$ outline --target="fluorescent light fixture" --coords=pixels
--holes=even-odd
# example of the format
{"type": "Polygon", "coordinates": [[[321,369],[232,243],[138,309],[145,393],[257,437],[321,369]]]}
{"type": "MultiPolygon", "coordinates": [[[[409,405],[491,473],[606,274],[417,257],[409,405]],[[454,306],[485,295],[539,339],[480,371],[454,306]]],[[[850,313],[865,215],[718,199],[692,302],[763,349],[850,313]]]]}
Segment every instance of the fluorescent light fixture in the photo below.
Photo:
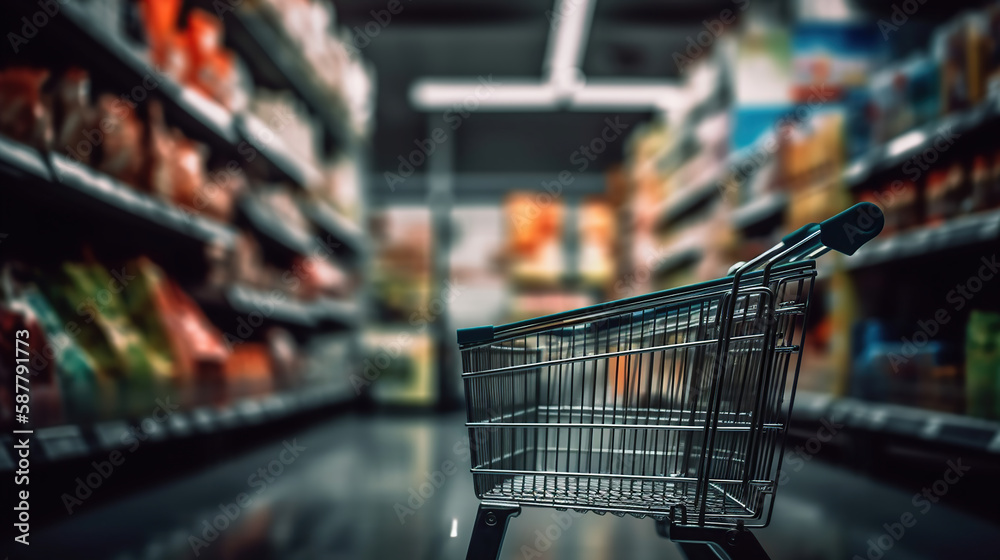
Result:
{"type": "Polygon", "coordinates": [[[589,32],[591,18],[595,2],[591,0],[556,0],[554,11],[549,15],[554,31],[550,33],[543,72],[549,81],[561,84],[575,79],[582,64],[585,40],[589,32]]]}
{"type": "Polygon", "coordinates": [[[546,110],[554,108],[559,98],[558,92],[554,86],[541,83],[536,79],[514,79],[490,80],[483,78],[479,80],[449,80],[421,79],[410,88],[410,100],[415,107],[422,110],[440,110],[463,107],[469,110],[481,110],[485,108],[497,110],[546,110]]]}
{"type": "Polygon", "coordinates": [[[646,82],[610,81],[603,83],[589,83],[577,89],[572,93],[571,104],[574,109],[591,109],[595,110],[626,109],[641,110],[658,109],[669,110],[684,106],[687,95],[683,87],[669,82],[646,82]]]}
{"type": "Polygon", "coordinates": [[[417,81],[410,87],[410,103],[421,111],[457,110],[502,112],[507,111],[553,111],[566,110],[589,111],[682,111],[691,106],[693,92],[676,83],[635,80],[610,80],[588,84],[580,71],[595,0],[555,0],[554,12],[547,14],[554,28],[549,36],[543,79],[520,78],[436,79],[425,78],[417,81]]]}
{"type": "Polygon", "coordinates": [[[451,528],[450,537],[453,538],[457,538],[458,535],[457,530],[458,521],[457,518],[453,518],[451,528]]]}
{"type": "Polygon", "coordinates": [[[601,83],[583,84],[569,91],[562,91],[551,84],[538,82],[510,81],[498,82],[488,91],[479,81],[441,81],[426,78],[414,84],[410,91],[411,103],[418,109],[427,111],[463,108],[470,110],[514,111],[552,111],[563,109],[587,111],[626,110],[673,110],[687,105],[688,95],[682,86],[669,82],[649,82],[609,81],[601,83]]]}

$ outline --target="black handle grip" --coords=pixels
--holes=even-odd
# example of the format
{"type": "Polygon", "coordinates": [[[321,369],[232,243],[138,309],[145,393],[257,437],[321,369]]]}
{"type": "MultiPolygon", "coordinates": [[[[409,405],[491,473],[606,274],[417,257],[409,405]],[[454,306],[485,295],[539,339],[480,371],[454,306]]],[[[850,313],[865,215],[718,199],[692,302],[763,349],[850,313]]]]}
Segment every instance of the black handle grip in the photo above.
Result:
{"type": "Polygon", "coordinates": [[[823,245],[846,255],[852,255],[863,245],[877,236],[882,230],[884,226],[884,214],[878,206],[869,202],[862,202],[820,223],[820,239],[823,245]]]}

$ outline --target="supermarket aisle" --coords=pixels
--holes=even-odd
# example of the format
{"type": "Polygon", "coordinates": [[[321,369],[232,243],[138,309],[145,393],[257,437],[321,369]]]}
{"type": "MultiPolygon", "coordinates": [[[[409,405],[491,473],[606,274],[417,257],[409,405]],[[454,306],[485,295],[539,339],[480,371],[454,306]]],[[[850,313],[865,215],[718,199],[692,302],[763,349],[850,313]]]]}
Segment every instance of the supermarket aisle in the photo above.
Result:
{"type": "MultiPolygon", "coordinates": [[[[196,476],[137,495],[38,534],[31,548],[35,558],[73,557],[148,560],[200,558],[236,560],[267,559],[290,560],[368,558],[463,559],[476,506],[467,469],[466,442],[461,416],[380,418],[349,416],[286,438],[196,476]],[[213,519],[222,530],[205,529],[213,519]]],[[[760,539],[775,559],[820,560],[866,557],[867,540],[882,535],[882,524],[898,519],[909,510],[918,520],[882,557],[888,560],[916,560],[936,558],[979,558],[1000,528],[940,504],[923,515],[911,504],[912,494],[895,490],[815,460],[789,478],[781,492],[770,528],[760,532],[760,539]],[[961,532],[966,539],[946,545],[946,537],[961,532]]],[[[553,510],[527,509],[510,525],[503,558],[595,559],[618,558],[654,559],[679,558],[672,545],[656,537],[651,520],[591,515],[557,521],[553,510]],[[556,529],[558,521],[569,527],[556,529]]]]}

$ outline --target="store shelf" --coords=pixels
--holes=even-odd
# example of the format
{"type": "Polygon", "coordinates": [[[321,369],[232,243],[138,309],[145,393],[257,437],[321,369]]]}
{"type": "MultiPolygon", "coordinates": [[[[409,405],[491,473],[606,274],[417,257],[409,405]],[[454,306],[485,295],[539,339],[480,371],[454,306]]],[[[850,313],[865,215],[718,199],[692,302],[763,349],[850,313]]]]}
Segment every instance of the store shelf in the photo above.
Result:
{"type": "Polygon", "coordinates": [[[268,161],[272,169],[276,170],[279,176],[289,180],[296,185],[309,190],[322,182],[322,174],[312,165],[297,157],[283,141],[262,121],[250,113],[236,116],[235,125],[240,134],[262,157],[268,161]]]}
{"type": "Polygon", "coordinates": [[[898,136],[890,141],[878,146],[849,164],[842,174],[843,185],[849,189],[856,189],[869,184],[873,180],[904,165],[909,159],[926,150],[937,150],[934,145],[944,140],[949,141],[949,150],[952,142],[979,132],[987,132],[991,125],[1000,120],[1000,96],[995,96],[975,108],[942,117],[898,136]]]}
{"type": "Polygon", "coordinates": [[[141,193],[109,177],[57,154],[51,154],[50,159],[53,178],[51,185],[70,190],[108,209],[114,210],[175,234],[206,243],[229,247],[234,244],[235,234],[232,228],[204,217],[193,215],[150,196],[141,193]]]}
{"type": "Polygon", "coordinates": [[[293,256],[310,254],[314,241],[310,233],[280,218],[264,202],[253,196],[243,196],[238,203],[241,210],[250,222],[254,229],[263,236],[262,241],[270,241],[269,245],[279,248],[293,256]]]}
{"type": "Polygon", "coordinates": [[[822,420],[843,424],[850,429],[860,430],[920,440],[933,444],[961,447],[989,453],[1000,454],[1000,422],[923,409],[890,404],[874,403],[851,398],[838,398],[822,394],[797,391],[792,417],[792,422],[818,422],[822,420]]]}
{"type": "MultiPolygon", "coordinates": [[[[317,184],[322,178],[316,169],[295,157],[276,137],[266,143],[261,142],[260,123],[251,114],[235,115],[211,98],[156,71],[140,52],[138,46],[128,44],[115,33],[109,33],[100,22],[96,22],[86,7],[75,3],[60,5],[62,26],[66,32],[52,35],[66,48],[90,54],[89,59],[95,62],[94,71],[105,74],[117,83],[121,90],[131,96],[136,86],[143,90],[143,95],[155,96],[162,101],[169,120],[194,138],[237,161],[243,161],[238,152],[239,144],[244,141],[254,146],[277,175],[305,188],[317,184]]],[[[38,10],[34,3],[22,1],[26,9],[38,10]]]]}
{"type": "Polygon", "coordinates": [[[929,225],[913,230],[902,232],[883,239],[877,239],[867,244],[854,255],[843,259],[845,269],[857,269],[940,253],[980,243],[986,243],[1000,239],[1000,210],[953,218],[942,225],[929,225]]]}
{"type": "Polygon", "coordinates": [[[760,196],[734,210],[730,218],[731,222],[736,229],[743,230],[751,229],[755,226],[765,222],[784,213],[788,203],[788,195],[783,192],[771,192],[760,196]]]}
{"type": "Polygon", "coordinates": [[[358,322],[359,311],[355,303],[325,298],[307,301],[296,300],[287,294],[276,290],[270,292],[241,286],[234,286],[225,291],[225,299],[232,310],[241,315],[257,313],[270,320],[279,322],[292,326],[308,328],[316,328],[327,325],[352,326],[358,322]]]}
{"type": "Polygon", "coordinates": [[[364,253],[367,249],[364,233],[360,228],[336,210],[318,202],[316,203],[304,203],[300,205],[301,209],[316,226],[331,236],[349,251],[358,254],[364,253]]]}
{"type": "Polygon", "coordinates": [[[751,173],[759,169],[762,164],[759,160],[763,156],[770,157],[770,152],[766,151],[760,144],[754,144],[732,153],[711,170],[687,187],[680,189],[661,203],[656,212],[658,217],[657,230],[665,228],[691,210],[715,196],[720,196],[725,194],[726,181],[734,170],[744,170],[746,163],[753,161],[751,173]]]}
{"type": "Polygon", "coordinates": [[[323,298],[318,300],[311,302],[311,313],[315,322],[320,325],[352,327],[357,326],[360,320],[360,310],[356,303],[329,298],[323,298]]]}
{"type": "Polygon", "coordinates": [[[656,213],[658,217],[657,228],[664,229],[688,212],[721,192],[719,182],[722,178],[720,173],[711,173],[708,178],[695,183],[678,191],[669,197],[661,204],[656,213]]]}
{"type": "Polygon", "coordinates": [[[654,272],[654,276],[661,276],[675,271],[684,267],[698,263],[701,259],[703,255],[703,251],[699,248],[695,247],[686,247],[673,252],[657,262],[654,272]]]}
{"type": "MultiPolygon", "coordinates": [[[[144,442],[160,443],[180,440],[203,435],[219,434],[276,421],[323,407],[349,404],[354,400],[355,394],[350,385],[343,383],[315,386],[262,397],[241,399],[230,405],[215,407],[203,407],[186,411],[173,411],[164,423],[128,419],[106,421],[83,425],[72,424],[34,429],[34,435],[41,448],[40,463],[47,465],[57,464],[64,461],[88,457],[127,447],[128,438],[122,438],[136,427],[148,438],[144,442]]],[[[0,452],[0,472],[12,470],[14,466],[8,453],[10,446],[5,445],[0,452]]]]}
{"type": "Polygon", "coordinates": [[[50,154],[47,158],[34,149],[15,141],[0,136],[0,166],[9,177],[5,182],[4,188],[21,190],[31,195],[51,192],[59,195],[60,202],[67,205],[82,204],[117,219],[131,220],[168,236],[178,237],[202,243],[232,247],[235,237],[233,229],[211,219],[190,214],[167,203],[142,193],[97,171],[57,154],[50,154]]]}
{"type": "Polygon", "coordinates": [[[0,167],[10,178],[38,180],[49,182],[53,179],[43,156],[36,150],[24,144],[0,136],[0,167]]]}
{"type": "MultiPolygon", "coordinates": [[[[117,79],[123,87],[123,92],[130,91],[136,87],[144,88],[144,81],[156,84],[146,92],[163,100],[167,115],[183,129],[215,148],[223,147],[228,150],[233,148],[238,140],[230,112],[214,101],[191,89],[180,85],[155,70],[137,51],[137,47],[125,43],[116,33],[108,31],[102,22],[95,21],[85,5],[77,3],[60,3],[61,14],[59,18],[67,23],[64,27],[67,32],[58,35],[57,39],[67,46],[87,53],[98,71],[106,72],[117,79]]],[[[38,10],[36,3],[29,0],[20,0],[26,9],[38,10]]]]}

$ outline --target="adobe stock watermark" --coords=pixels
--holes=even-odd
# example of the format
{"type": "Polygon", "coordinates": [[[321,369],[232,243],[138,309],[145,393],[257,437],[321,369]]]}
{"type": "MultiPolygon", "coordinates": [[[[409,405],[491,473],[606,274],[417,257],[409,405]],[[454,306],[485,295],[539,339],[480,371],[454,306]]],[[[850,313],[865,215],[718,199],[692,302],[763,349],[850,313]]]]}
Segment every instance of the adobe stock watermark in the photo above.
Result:
{"type": "MultiPolygon", "coordinates": [[[[851,560],[880,560],[888,552],[905,536],[907,532],[918,524],[920,517],[912,511],[905,511],[898,518],[883,524],[882,528],[884,532],[867,540],[868,548],[864,556],[856,553],[851,560]]],[[[950,460],[946,463],[947,467],[942,476],[913,496],[911,500],[911,504],[921,516],[926,515],[936,503],[949,492],[950,488],[956,484],[970,471],[971,467],[962,464],[962,460],[959,458],[954,461],[950,460]]]]}
{"type": "Polygon", "coordinates": [[[259,496],[283,474],[286,467],[294,463],[307,448],[298,444],[296,439],[289,441],[283,441],[283,448],[274,459],[258,469],[247,478],[247,485],[251,488],[257,488],[253,493],[241,492],[235,496],[232,502],[220,503],[217,507],[219,513],[202,521],[199,534],[189,534],[187,541],[196,558],[207,548],[219,538],[222,533],[230,527],[241,517],[242,513],[253,505],[255,499],[259,496]]]}
{"type": "MultiPolygon", "coordinates": [[[[943,326],[950,322],[952,318],[948,308],[940,307],[929,318],[917,320],[917,329],[908,337],[904,336],[899,340],[902,342],[901,353],[889,352],[888,357],[893,371],[898,373],[900,368],[913,358],[937,336],[943,326]]],[[[945,301],[951,304],[951,309],[956,312],[960,311],[970,304],[989,282],[995,278],[1000,270],[1000,264],[995,253],[988,258],[984,256],[977,262],[977,270],[965,280],[956,284],[945,296],[945,301]]]]}
{"type": "Polygon", "coordinates": [[[426,138],[413,140],[415,149],[407,154],[401,154],[397,156],[398,165],[395,173],[391,171],[387,171],[382,174],[391,192],[395,192],[397,185],[404,183],[417,169],[421,167],[440,145],[450,140],[450,135],[459,129],[462,125],[474,112],[478,110],[482,101],[489,98],[502,82],[494,81],[492,74],[478,77],[479,84],[470,95],[460,102],[454,104],[443,112],[441,116],[448,128],[435,127],[426,138]]]}
{"type": "Polygon", "coordinates": [[[159,425],[167,422],[173,413],[181,406],[171,402],[169,396],[163,400],[159,399],[155,401],[157,405],[150,414],[135,426],[131,426],[120,437],[120,442],[123,447],[127,447],[124,453],[120,450],[116,449],[110,452],[106,460],[91,462],[92,471],[75,479],[76,485],[72,492],[64,492],[60,497],[68,515],[75,514],[74,509],[79,507],[94,494],[115,471],[115,469],[123,465],[128,455],[135,453],[142,443],[149,439],[152,434],[159,430],[159,425]]]}
{"type": "Polygon", "coordinates": [[[881,18],[876,22],[884,41],[888,41],[890,34],[897,31],[910,20],[911,16],[915,15],[928,0],[904,0],[902,3],[892,3],[892,12],[888,20],[881,18]]]}
{"type": "Polygon", "coordinates": [[[683,73],[713,45],[724,32],[737,22],[739,13],[744,11],[750,6],[750,0],[730,0],[735,9],[726,8],[722,10],[717,18],[701,20],[704,29],[687,37],[684,53],[676,50],[673,54],[673,60],[679,71],[683,73]]]}
{"type": "MultiPolygon", "coordinates": [[[[591,164],[613,144],[624,137],[630,125],[622,122],[620,116],[604,118],[604,126],[600,132],[589,141],[582,145],[569,155],[569,163],[574,164],[576,173],[583,173],[589,168],[591,164]]],[[[576,178],[574,171],[570,169],[564,169],[558,173],[554,179],[541,182],[542,190],[536,192],[531,205],[511,217],[514,226],[517,231],[521,231],[540,215],[542,210],[555,202],[563,193],[564,189],[572,184],[576,178]]]]}
{"type": "MultiPolygon", "coordinates": [[[[364,359],[361,374],[351,373],[350,381],[357,395],[361,395],[364,389],[371,386],[394,362],[407,346],[413,337],[409,331],[401,331],[391,343],[379,347],[377,351],[373,357],[364,359]]],[[[462,292],[462,287],[450,280],[446,280],[440,294],[432,299],[424,306],[412,312],[409,318],[409,325],[416,328],[417,332],[425,333],[429,326],[446,312],[448,304],[452,303],[462,292]]]]}
{"type": "Polygon", "coordinates": [[[71,0],[39,0],[35,3],[39,9],[28,16],[22,17],[20,21],[21,27],[7,33],[7,38],[14,53],[19,53],[20,49],[37,36],[39,32],[61,13],[62,5],[68,4],[71,0]]]}

